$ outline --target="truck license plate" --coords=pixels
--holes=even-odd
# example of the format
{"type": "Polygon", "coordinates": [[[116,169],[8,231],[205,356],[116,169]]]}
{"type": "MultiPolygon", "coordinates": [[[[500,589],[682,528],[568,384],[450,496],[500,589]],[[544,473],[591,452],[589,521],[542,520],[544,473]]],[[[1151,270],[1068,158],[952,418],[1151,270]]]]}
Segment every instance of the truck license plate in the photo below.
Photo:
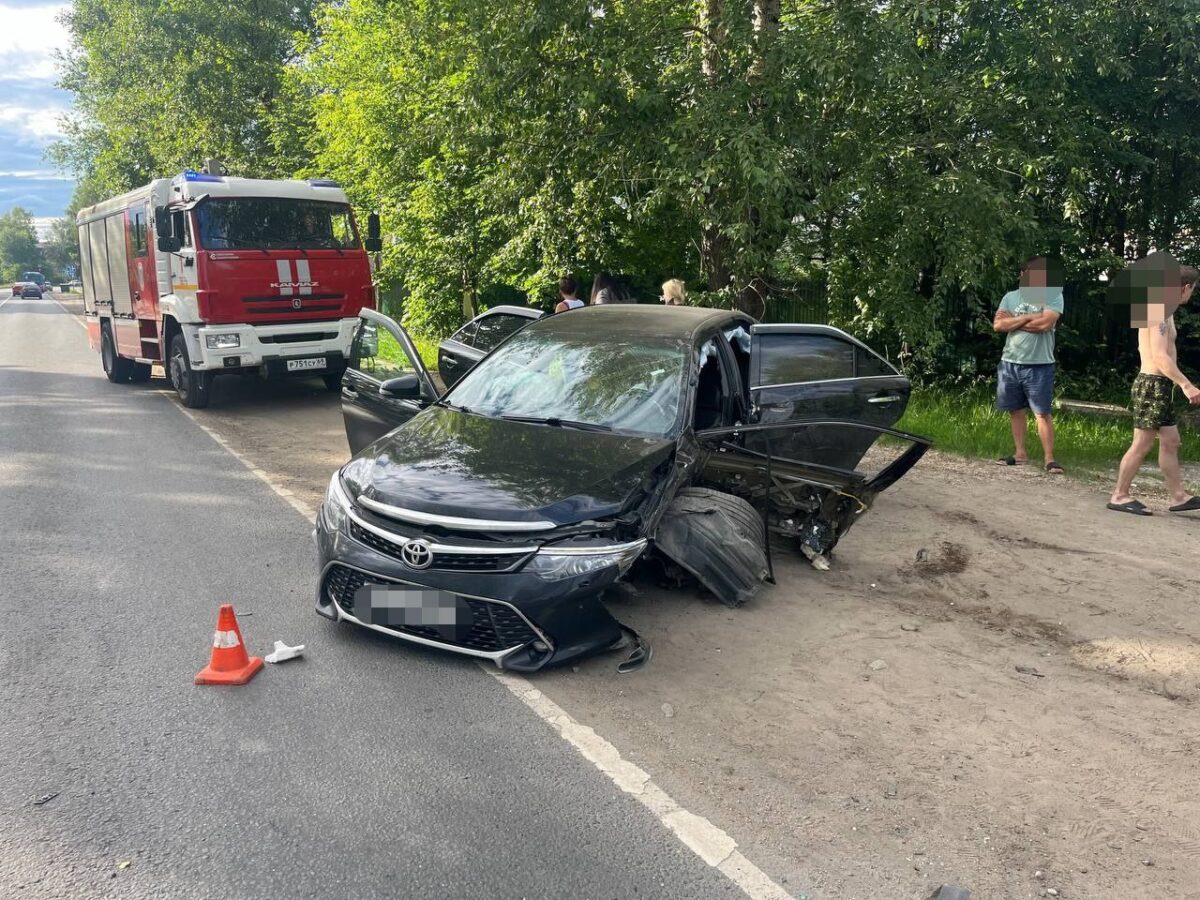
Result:
{"type": "Polygon", "coordinates": [[[286,367],[288,372],[311,370],[321,370],[326,368],[326,362],[324,358],[309,358],[305,359],[295,359],[287,360],[286,367]]]}

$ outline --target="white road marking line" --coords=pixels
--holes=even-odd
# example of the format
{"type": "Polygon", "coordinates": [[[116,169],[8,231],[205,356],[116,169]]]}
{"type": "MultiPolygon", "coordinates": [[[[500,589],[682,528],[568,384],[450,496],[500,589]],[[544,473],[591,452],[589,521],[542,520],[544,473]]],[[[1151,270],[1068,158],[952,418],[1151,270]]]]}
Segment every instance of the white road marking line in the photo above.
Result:
{"type": "Polygon", "coordinates": [[[50,296],[57,306],[74,321],[86,330],[87,330],[87,323],[66,308],[57,298],[50,296]]]}
{"type": "Polygon", "coordinates": [[[754,900],[791,900],[791,895],[738,851],[736,841],[704,817],[696,815],[683,808],[656,784],[648,773],[622,757],[618,749],[591,728],[578,722],[524,678],[481,664],[482,668],[498,680],[620,788],[646,806],[664,826],[708,865],[718,869],[754,900]]]}
{"type": "MultiPolygon", "coordinates": [[[[683,808],[654,782],[649,773],[623,758],[619,750],[591,727],[581,724],[523,677],[500,671],[491,664],[480,663],[480,668],[496,679],[623,791],[642,803],[663,825],[709,866],[716,868],[753,900],[793,900],[792,896],[740,852],[734,839],[707,819],[683,808]]],[[[218,433],[198,420],[192,412],[177,402],[172,405],[312,523],[317,513],[266,472],[236,450],[218,433]]],[[[86,329],[86,325],[58,303],[60,307],[86,329]]]]}
{"type": "MultiPolygon", "coordinates": [[[[315,522],[317,511],[296,497],[293,492],[283,486],[270,474],[260,468],[233,448],[224,438],[211,428],[203,423],[189,410],[178,402],[174,395],[168,394],[168,399],[172,401],[172,405],[189,419],[289,504],[311,522],[315,522]]],[[[88,326],[56,299],[56,304],[86,331],[88,326]]]]}

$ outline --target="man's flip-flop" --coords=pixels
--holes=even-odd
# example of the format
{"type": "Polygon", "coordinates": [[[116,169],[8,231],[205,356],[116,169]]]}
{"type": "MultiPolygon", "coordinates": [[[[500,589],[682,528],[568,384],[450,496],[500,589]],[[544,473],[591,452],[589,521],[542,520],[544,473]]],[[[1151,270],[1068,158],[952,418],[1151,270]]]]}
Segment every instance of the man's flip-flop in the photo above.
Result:
{"type": "Polygon", "coordinates": [[[1152,512],[1148,509],[1139,500],[1132,500],[1122,504],[1118,504],[1111,502],[1107,503],[1107,508],[1111,510],[1128,513],[1141,516],[1151,516],[1152,512]]]}
{"type": "Polygon", "coordinates": [[[1057,475],[1065,474],[1065,470],[1061,465],[1054,461],[1045,464],[1045,470],[1048,474],[1057,475]]]}
{"type": "Polygon", "coordinates": [[[1181,512],[1200,511],[1200,497],[1193,497],[1183,503],[1175,505],[1169,507],[1169,511],[1174,512],[1181,512]]]}
{"type": "Polygon", "coordinates": [[[1001,457],[995,461],[997,465],[1012,466],[1024,465],[1028,463],[1028,459],[1018,459],[1013,456],[1001,457]]]}

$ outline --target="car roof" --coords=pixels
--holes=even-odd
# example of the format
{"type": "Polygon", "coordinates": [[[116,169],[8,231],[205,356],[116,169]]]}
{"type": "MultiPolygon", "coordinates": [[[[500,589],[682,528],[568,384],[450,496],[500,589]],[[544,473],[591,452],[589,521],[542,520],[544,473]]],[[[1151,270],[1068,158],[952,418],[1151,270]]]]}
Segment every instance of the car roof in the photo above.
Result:
{"type": "Polygon", "coordinates": [[[476,318],[481,318],[490,315],[500,313],[517,315],[532,318],[539,318],[543,316],[544,312],[538,308],[525,306],[501,305],[490,308],[479,314],[476,318]]]}
{"type": "Polygon", "coordinates": [[[566,334],[588,333],[598,340],[644,338],[649,337],[691,339],[699,332],[711,329],[736,318],[754,319],[728,310],[655,304],[606,304],[597,306],[586,306],[542,318],[535,325],[527,326],[539,331],[566,334]]]}

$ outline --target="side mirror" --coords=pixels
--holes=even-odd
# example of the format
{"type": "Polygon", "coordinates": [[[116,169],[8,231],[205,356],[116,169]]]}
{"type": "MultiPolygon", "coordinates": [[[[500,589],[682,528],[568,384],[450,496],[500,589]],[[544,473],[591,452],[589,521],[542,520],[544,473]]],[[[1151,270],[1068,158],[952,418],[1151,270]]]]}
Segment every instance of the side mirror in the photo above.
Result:
{"type": "Polygon", "coordinates": [[[170,210],[162,205],[154,208],[154,217],[156,237],[156,245],[159,252],[168,253],[178,252],[182,246],[180,239],[174,236],[172,227],[170,210]]]}
{"type": "Polygon", "coordinates": [[[364,249],[368,252],[373,253],[380,252],[382,248],[380,219],[377,213],[371,213],[368,215],[367,228],[367,237],[364,243],[364,249]]]}
{"type": "Polygon", "coordinates": [[[392,399],[417,400],[422,399],[422,386],[420,380],[416,374],[407,374],[384,381],[380,386],[380,395],[392,399]]]}

